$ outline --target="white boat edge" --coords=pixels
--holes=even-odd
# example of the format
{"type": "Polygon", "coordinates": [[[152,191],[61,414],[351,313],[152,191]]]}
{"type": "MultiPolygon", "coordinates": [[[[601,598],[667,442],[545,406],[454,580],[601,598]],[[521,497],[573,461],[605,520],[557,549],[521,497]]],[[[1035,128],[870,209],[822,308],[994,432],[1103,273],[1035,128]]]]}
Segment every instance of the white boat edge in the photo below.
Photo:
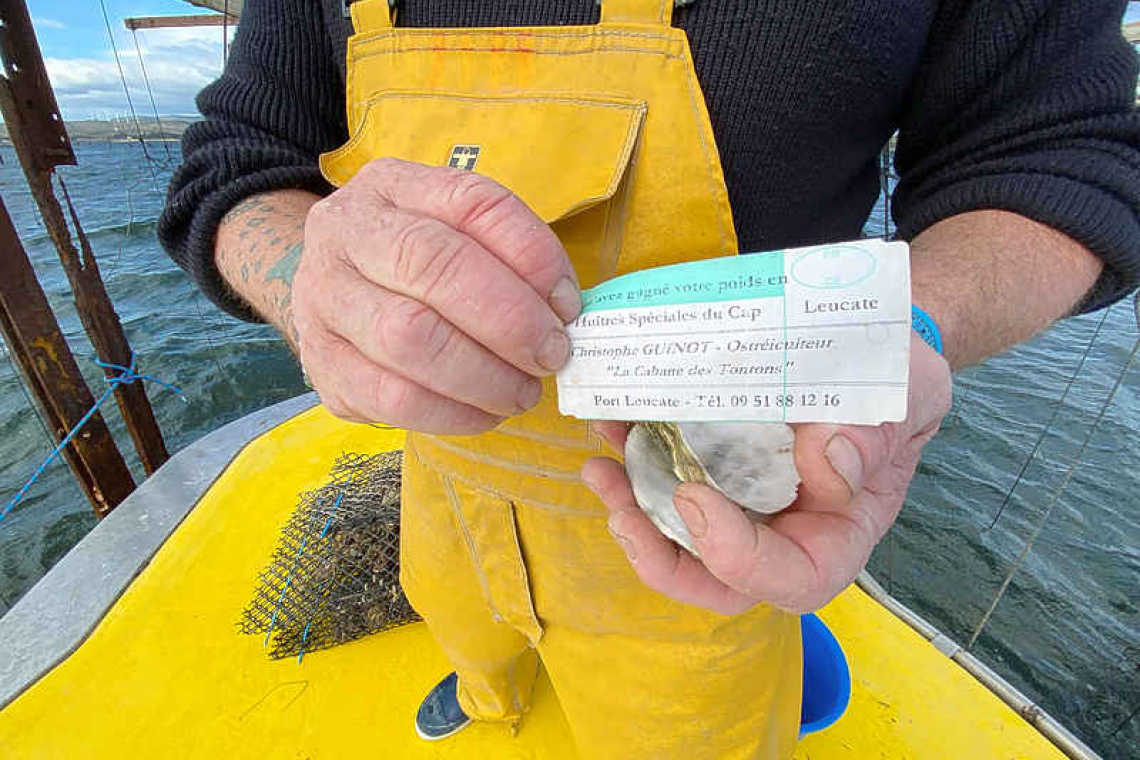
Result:
{"type": "Polygon", "coordinates": [[[0,710],[76,650],[196,504],[241,450],[259,436],[319,403],[315,393],[309,393],[270,406],[222,426],[175,454],[95,527],[50,570],[0,620],[0,640],[5,641],[9,656],[0,662],[0,710]]]}
{"type": "MultiPolygon", "coordinates": [[[[5,707],[76,650],[210,487],[245,446],[269,430],[319,404],[316,393],[307,393],[251,413],[210,433],[174,455],[75,546],[0,619],[0,641],[6,642],[11,657],[0,663],[0,710],[5,707]]],[[[861,589],[950,658],[1025,719],[1073,760],[1104,760],[1044,710],[958,644],[890,594],[865,570],[855,582],[861,589]]]]}

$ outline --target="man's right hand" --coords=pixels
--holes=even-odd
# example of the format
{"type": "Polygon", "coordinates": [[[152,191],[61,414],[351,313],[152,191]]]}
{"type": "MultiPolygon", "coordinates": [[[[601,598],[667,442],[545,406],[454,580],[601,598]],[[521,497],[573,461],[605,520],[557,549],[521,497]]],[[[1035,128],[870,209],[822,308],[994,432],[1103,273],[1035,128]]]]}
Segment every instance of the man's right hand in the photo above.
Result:
{"type": "Polygon", "coordinates": [[[570,345],[564,328],[581,310],[581,295],[574,270],[555,234],[523,201],[495,181],[473,173],[382,158],[367,165],[342,188],[312,206],[305,224],[303,253],[293,281],[291,299],[293,335],[303,366],[326,407],[339,417],[437,433],[458,434],[482,432],[535,405],[541,394],[540,376],[554,373],[569,359],[570,345]]]}

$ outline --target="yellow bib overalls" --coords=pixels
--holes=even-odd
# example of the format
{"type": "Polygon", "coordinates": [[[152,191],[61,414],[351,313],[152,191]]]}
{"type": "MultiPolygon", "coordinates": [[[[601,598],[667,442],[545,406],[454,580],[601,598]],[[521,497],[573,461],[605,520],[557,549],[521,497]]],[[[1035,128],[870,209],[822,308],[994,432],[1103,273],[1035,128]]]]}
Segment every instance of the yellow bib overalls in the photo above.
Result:
{"type": "MultiPolygon", "coordinates": [[[[460,675],[460,704],[474,719],[517,723],[527,709],[539,659],[547,670],[583,758],[788,758],[796,741],[802,685],[799,619],[764,605],[731,618],[673,602],[643,586],[606,528],[607,510],[578,479],[583,461],[606,451],[584,422],[559,415],[552,381],[538,406],[483,435],[460,437],[408,434],[404,469],[401,578],[405,591],[460,675]]],[[[451,164],[490,176],[520,195],[559,235],[585,288],[626,271],[736,252],[736,237],[715,141],[684,32],[671,26],[672,0],[604,0],[597,26],[488,29],[393,29],[386,0],[359,0],[351,6],[356,33],[347,46],[347,107],[350,141],[321,160],[326,177],[341,186],[368,160],[390,156],[428,164],[451,164]]]]}

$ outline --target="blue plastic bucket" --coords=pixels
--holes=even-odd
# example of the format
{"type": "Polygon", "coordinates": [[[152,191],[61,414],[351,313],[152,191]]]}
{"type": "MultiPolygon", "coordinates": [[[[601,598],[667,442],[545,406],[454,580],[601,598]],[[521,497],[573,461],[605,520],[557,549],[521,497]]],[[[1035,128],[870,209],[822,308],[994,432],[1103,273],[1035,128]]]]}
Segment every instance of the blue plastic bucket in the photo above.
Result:
{"type": "Polygon", "coordinates": [[[801,713],[800,738],[828,727],[837,721],[847,708],[850,699],[851,687],[849,666],[839,642],[823,622],[814,614],[801,615],[801,629],[803,645],[803,697],[801,713]]]}

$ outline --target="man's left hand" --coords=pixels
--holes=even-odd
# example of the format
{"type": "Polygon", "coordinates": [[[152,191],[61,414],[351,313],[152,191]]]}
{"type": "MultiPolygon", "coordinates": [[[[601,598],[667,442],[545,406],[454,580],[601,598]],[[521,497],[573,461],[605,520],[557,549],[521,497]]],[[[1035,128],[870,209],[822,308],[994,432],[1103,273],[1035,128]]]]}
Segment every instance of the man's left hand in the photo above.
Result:
{"type": "MultiPolygon", "coordinates": [[[[762,601],[799,614],[823,607],[859,575],[874,548],[897,518],[924,446],[934,435],[951,402],[951,375],[948,363],[917,336],[912,336],[907,419],[877,426],[795,425],[795,462],[802,480],[796,501],[766,524],[750,520],[750,514],[715,490],[700,484],[681,484],[673,498],[691,534],[699,559],[663,536],[638,507],[622,465],[611,459],[597,457],[584,464],[582,478],[610,509],[609,526],[643,583],[671,598],[728,615],[740,613],[762,601]]],[[[623,451],[628,424],[596,421],[593,426],[619,451],[623,451]]]]}

